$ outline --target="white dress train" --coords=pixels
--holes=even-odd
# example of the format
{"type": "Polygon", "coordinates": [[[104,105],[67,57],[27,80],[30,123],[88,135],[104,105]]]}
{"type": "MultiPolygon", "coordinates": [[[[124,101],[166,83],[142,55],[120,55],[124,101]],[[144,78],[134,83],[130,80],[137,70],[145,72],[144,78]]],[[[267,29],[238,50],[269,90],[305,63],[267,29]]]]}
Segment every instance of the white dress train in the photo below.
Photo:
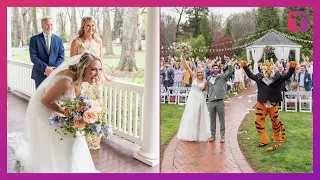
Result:
{"type": "Polygon", "coordinates": [[[205,82],[203,81],[197,85],[197,81],[193,81],[188,97],[182,118],[180,124],[179,129],[177,135],[178,140],[193,141],[202,141],[200,142],[208,141],[211,135],[210,130],[210,119],[206,101],[205,92],[204,94],[205,82]]]}

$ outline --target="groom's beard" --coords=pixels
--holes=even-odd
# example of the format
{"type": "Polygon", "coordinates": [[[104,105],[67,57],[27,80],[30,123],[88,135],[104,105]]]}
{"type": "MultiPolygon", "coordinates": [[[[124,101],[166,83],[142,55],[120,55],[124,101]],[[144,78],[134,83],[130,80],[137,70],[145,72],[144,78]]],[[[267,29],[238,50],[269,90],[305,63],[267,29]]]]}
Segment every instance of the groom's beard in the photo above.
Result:
{"type": "Polygon", "coordinates": [[[216,76],[220,74],[219,71],[214,71],[213,70],[212,75],[216,76]]]}

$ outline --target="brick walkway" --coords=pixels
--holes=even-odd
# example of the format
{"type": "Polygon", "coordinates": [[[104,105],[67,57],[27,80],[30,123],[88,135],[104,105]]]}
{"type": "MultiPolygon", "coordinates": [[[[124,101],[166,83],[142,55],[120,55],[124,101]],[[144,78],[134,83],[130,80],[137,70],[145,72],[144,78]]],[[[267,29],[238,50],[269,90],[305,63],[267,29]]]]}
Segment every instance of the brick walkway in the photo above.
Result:
{"type": "Polygon", "coordinates": [[[251,88],[231,98],[231,102],[226,102],[225,107],[226,122],[225,143],[219,143],[220,137],[219,122],[217,119],[217,126],[216,141],[212,142],[193,142],[179,141],[176,136],[172,139],[167,148],[164,155],[164,158],[161,165],[161,172],[168,173],[183,173],[187,172],[204,173],[247,173],[254,172],[250,166],[246,161],[239,147],[237,136],[239,127],[246,114],[249,112],[256,103],[257,96],[255,96],[255,88],[251,88]]]}

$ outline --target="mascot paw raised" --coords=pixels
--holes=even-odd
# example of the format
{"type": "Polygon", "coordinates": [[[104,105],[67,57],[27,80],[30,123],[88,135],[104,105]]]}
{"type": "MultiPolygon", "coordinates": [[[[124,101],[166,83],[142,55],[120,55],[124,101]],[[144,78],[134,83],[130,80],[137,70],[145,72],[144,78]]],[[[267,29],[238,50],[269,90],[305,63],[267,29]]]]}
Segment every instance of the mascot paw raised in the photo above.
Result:
{"type": "Polygon", "coordinates": [[[292,68],[296,68],[297,64],[297,62],[293,61],[290,62],[290,67],[292,68]]]}
{"type": "Polygon", "coordinates": [[[241,65],[240,63],[241,67],[249,66],[247,65],[249,64],[245,61],[241,61],[241,65]]]}

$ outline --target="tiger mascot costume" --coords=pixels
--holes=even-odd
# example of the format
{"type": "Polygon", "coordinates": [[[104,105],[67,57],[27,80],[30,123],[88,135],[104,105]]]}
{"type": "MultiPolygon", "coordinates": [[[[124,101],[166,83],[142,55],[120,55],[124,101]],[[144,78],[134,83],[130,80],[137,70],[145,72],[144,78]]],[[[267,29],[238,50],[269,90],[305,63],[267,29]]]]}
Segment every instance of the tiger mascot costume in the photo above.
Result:
{"type": "Polygon", "coordinates": [[[278,144],[267,148],[267,151],[272,151],[277,149],[282,146],[286,137],[285,128],[279,117],[278,107],[281,100],[282,102],[282,97],[280,89],[282,83],[290,78],[294,72],[296,67],[297,63],[293,61],[290,62],[290,68],[288,72],[283,76],[278,72],[276,72],[276,68],[274,62],[267,62],[263,64],[261,68],[261,72],[255,75],[250,71],[248,67],[247,62],[241,60],[241,65],[249,78],[253,80],[257,83],[258,91],[258,102],[256,112],[256,120],[255,122],[256,128],[260,136],[259,145],[264,146],[270,143],[270,140],[266,132],[265,121],[267,114],[269,114],[272,124],[273,134],[272,138],[273,142],[278,142],[278,144]],[[282,133],[280,138],[280,129],[282,133]]]}

